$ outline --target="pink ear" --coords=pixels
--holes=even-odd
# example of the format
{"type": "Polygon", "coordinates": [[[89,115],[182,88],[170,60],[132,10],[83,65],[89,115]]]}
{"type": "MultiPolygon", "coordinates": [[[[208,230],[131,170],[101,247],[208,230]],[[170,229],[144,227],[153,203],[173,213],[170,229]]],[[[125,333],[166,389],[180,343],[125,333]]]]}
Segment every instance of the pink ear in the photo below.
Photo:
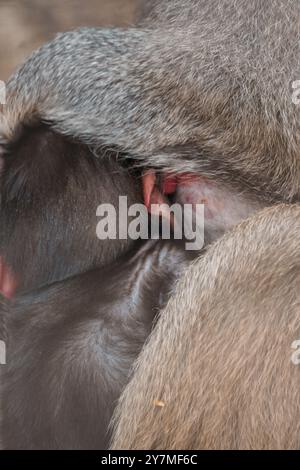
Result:
{"type": "Polygon", "coordinates": [[[152,209],[151,205],[164,204],[169,204],[165,196],[172,193],[176,191],[176,177],[164,176],[162,182],[161,187],[157,187],[157,180],[155,172],[153,170],[149,170],[143,174],[142,179],[144,203],[150,213],[152,209]]]}
{"type": "Polygon", "coordinates": [[[142,179],[143,191],[144,203],[148,210],[150,209],[151,199],[153,191],[155,187],[156,181],[156,176],[154,171],[150,170],[143,174],[142,179]]]}
{"type": "Polygon", "coordinates": [[[17,285],[16,280],[10,270],[5,263],[3,259],[4,258],[0,256],[0,294],[2,294],[5,298],[10,299],[14,296],[16,289],[17,285]]]}
{"type": "Polygon", "coordinates": [[[173,225],[173,216],[170,212],[169,208],[169,204],[164,194],[165,184],[165,180],[163,181],[162,188],[156,187],[157,180],[155,172],[150,170],[143,174],[142,181],[143,187],[144,203],[149,213],[164,217],[169,220],[173,225]]]}

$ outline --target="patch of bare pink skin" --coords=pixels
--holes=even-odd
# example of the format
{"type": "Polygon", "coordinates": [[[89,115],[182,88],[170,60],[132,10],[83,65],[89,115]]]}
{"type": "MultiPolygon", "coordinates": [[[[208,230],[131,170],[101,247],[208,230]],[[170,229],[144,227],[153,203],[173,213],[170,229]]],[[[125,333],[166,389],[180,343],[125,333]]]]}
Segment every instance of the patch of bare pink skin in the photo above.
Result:
{"type": "MultiPolygon", "coordinates": [[[[191,204],[194,206],[198,203],[207,204],[208,201],[206,197],[202,197],[202,192],[209,191],[209,186],[214,184],[206,178],[194,174],[188,173],[176,174],[168,173],[164,174],[158,186],[157,182],[157,178],[154,170],[150,170],[145,172],[142,179],[143,185],[143,189],[144,203],[150,213],[162,216],[170,220],[172,225],[174,224],[173,215],[168,209],[168,202],[166,197],[176,193],[178,188],[184,192],[184,199],[182,202],[191,204]],[[197,200],[197,195],[201,195],[200,200],[197,200]],[[159,208],[155,205],[163,205],[159,208]],[[200,194],[199,193],[199,188],[201,188],[200,194]]],[[[209,218],[214,216],[208,212],[209,211],[206,204],[206,211],[209,218]]]]}
{"type": "Polygon", "coordinates": [[[0,257],[0,294],[4,296],[4,298],[8,299],[12,299],[16,291],[17,285],[17,284],[16,280],[9,267],[7,266],[2,257],[0,257]]]}
{"type": "Polygon", "coordinates": [[[210,219],[214,218],[217,214],[221,214],[225,207],[225,204],[219,189],[215,182],[206,177],[192,174],[185,174],[177,176],[177,187],[180,188],[180,197],[181,203],[187,204],[192,204],[196,211],[196,204],[205,204],[205,218],[210,219]]]}
{"type": "MultiPolygon", "coordinates": [[[[215,185],[212,181],[205,177],[204,177],[190,173],[175,174],[171,174],[166,173],[163,177],[160,189],[156,185],[157,181],[155,171],[151,170],[145,172],[143,176],[143,181],[144,203],[148,208],[152,198],[160,201],[166,202],[163,196],[168,195],[174,194],[178,187],[183,188],[190,188],[194,183],[203,184],[208,187],[215,185]]],[[[205,197],[203,202],[206,202],[205,197]]],[[[194,200],[190,202],[195,202],[195,198],[194,200]]],[[[201,200],[196,202],[202,202],[201,200]]]]}

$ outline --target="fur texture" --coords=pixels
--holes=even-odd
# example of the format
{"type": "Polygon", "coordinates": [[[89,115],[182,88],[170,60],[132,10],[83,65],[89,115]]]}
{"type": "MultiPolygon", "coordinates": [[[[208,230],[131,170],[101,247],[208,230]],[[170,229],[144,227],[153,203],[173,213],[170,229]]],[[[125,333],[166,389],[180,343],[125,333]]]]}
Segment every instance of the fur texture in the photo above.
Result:
{"type": "Polygon", "coordinates": [[[299,161],[299,107],[292,103],[292,82],[300,77],[299,49],[300,45],[299,19],[300,3],[291,0],[211,1],[175,0],[171,2],[159,2],[151,21],[130,29],[84,29],[62,34],[33,54],[8,83],[8,104],[4,107],[0,125],[0,132],[3,142],[13,138],[20,124],[39,118],[52,121],[59,130],[99,146],[114,147],[154,166],[173,169],[177,171],[197,171],[204,175],[216,177],[228,184],[258,195],[259,199],[291,201],[299,199],[300,166],[299,161]]]}
{"type": "MultiPolygon", "coordinates": [[[[300,193],[300,107],[292,103],[292,82],[300,78],[300,2],[291,0],[210,0],[175,0],[152,2],[149,18],[131,29],[84,29],[60,35],[52,42],[33,54],[8,83],[7,103],[0,118],[0,135],[3,146],[14,139],[24,124],[41,119],[49,122],[59,131],[80,139],[96,148],[113,148],[126,157],[130,155],[138,164],[179,172],[195,172],[223,183],[227,191],[233,190],[249,200],[264,205],[279,202],[298,202],[300,193]]],[[[290,343],[298,337],[299,275],[299,208],[282,206],[259,214],[229,233],[207,252],[187,273],[163,315],[139,360],[134,376],[121,401],[116,419],[115,448],[299,448],[298,368],[290,362],[290,343]],[[165,407],[154,407],[153,400],[165,401],[165,407]]]]}
{"type": "Polygon", "coordinates": [[[112,449],[300,449],[300,401],[299,397],[300,377],[299,366],[292,364],[292,343],[300,338],[300,238],[300,206],[280,206],[262,212],[242,224],[222,238],[188,269],[178,286],[175,295],[161,314],[159,322],[137,363],[133,378],[120,400],[115,420],[117,424],[112,449]],[[154,406],[158,400],[164,403],[163,407],[154,406]]]}

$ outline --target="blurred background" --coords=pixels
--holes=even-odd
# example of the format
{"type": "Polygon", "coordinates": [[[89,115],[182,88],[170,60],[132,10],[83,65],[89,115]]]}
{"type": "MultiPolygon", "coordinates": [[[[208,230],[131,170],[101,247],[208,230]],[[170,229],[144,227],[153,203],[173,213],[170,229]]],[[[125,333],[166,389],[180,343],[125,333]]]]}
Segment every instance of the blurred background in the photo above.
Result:
{"type": "Polygon", "coordinates": [[[53,37],[57,32],[69,30],[81,26],[127,26],[134,22],[137,8],[138,0],[13,0],[0,0],[0,80],[6,80],[18,65],[36,48],[53,37]]]}

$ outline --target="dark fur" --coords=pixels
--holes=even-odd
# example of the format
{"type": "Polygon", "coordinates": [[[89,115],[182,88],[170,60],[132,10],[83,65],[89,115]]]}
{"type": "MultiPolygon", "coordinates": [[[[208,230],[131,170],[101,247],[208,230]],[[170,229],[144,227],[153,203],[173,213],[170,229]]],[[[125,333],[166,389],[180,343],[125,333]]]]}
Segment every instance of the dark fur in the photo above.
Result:
{"type": "Polygon", "coordinates": [[[154,318],[166,303],[173,285],[189,258],[182,246],[174,243],[111,240],[99,241],[96,237],[96,208],[101,203],[110,203],[118,207],[118,195],[128,195],[128,204],[141,201],[139,182],[116,162],[115,158],[97,159],[85,146],[66,139],[45,127],[26,131],[5,157],[0,189],[1,199],[1,255],[19,281],[17,297],[6,303],[7,360],[2,379],[2,401],[5,405],[2,411],[3,446],[10,449],[71,449],[106,448],[109,439],[108,425],[118,398],[128,380],[131,367],[151,330],[154,318]]]}
{"type": "Polygon", "coordinates": [[[128,380],[131,367],[151,330],[154,318],[167,301],[173,284],[187,261],[184,251],[172,243],[163,244],[159,241],[147,243],[139,249],[129,253],[110,267],[97,269],[20,297],[13,303],[8,311],[8,364],[5,370],[3,389],[3,440],[4,448],[13,449],[102,449],[107,447],[109,437],[108,426],[119,396],[128,380]]]}
{"type": "Polygon", "coordinates": [[[142,201],[140,185],[127,170],[117,164],[116,156],[111,153],[110,158],[98,158],[85,146],[57,134],[43,125],[37,128],[25,130],[24,135],[16,144],[11,147],[5,157],[4,169],[0,181],[0,212],[1,216],[0,235],[0,252],[4,254],[6,263],[17,276],[19,283],[19,290],[28,290],[87,270],[91,268],[109,263],[131,246],[132,240],[99,240],[96,236],[96,227],[97,223],[96,210],[100,203],[111,203],[118,209],[118,195],[128,195],[128,204],[142,201]]]}

